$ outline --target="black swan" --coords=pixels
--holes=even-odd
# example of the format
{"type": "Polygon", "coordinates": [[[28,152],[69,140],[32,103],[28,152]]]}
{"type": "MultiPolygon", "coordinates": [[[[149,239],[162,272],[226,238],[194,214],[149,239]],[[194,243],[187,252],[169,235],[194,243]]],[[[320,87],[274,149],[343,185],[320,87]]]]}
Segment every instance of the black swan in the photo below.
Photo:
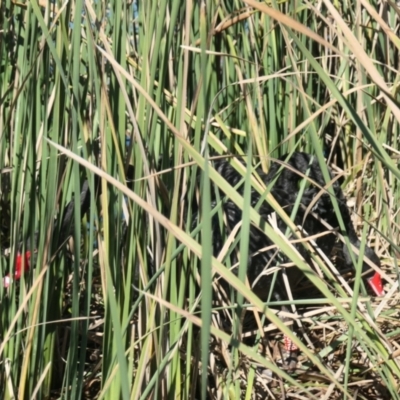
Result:
{"type": "MultiPolygon", "coordinates": [[[[283,156],[277,162],[273,162],[267,175],[259,167],[256,172],[266,186],[271,185],[271,194],[290,217],[300,192],[300,182],[305,179],[306,183],[300,199],[300,203],[293,221],[297,226],[301,227],[308,236],[320,234],[328,230],[321,221],[325,222],[335,230],[347,237],[352,245],[359,249],[361,244],[357,237],[343,193],[337,181],[333,181],[332,188],[339,207],[345,230],[341,232],[339,222],[332,202],[331,195],[324,189],[327,185],[316,157],[306,153],[297,152],[289,156],[283,156]]],[[[274,245],[272,241],[256,227],[250,226],[249,257],[247,267],[247,273],[250,283],[256,282],[253,289],[261,299],[266,300],[269,294],[271,277],[264,276],[259,279],[266,266],[273,266],[278,264],[278,260],[276,248],[266,251],[259,250],[274,245]]],[[[217,160],[212,164],[218,173],[242,194],[244,190],[244,178],[227,160],[217,160]]],[[[223,201],[222,209],[229,229],[232,230],[242,219],[242,212],[231,200],[223,201]]],[[[363,261],[363,276],[369,287],[375,295],[381,296],[383,292],[380,274],[375,272],[363,261]]],[[[214,216],[212,224],[214,256],[218,255],[224,244],[222,229],[218,216],[214,216]]],[[[319,237],[316,241],[319,248],[329,257],[336,242],[336,236],[333,232],[319,237]]],[[[267,201],[263,201],[259,207],[258,211],[261,217],[266,220],[274,211],[267,201]]],[[[369,247],[365,245],[364,254],[364,260],[368,258],[374,265],[380,266],[380,262],[375,252],[369,247]]],[[[279,279],[272,295],[278,300],[285,298],[285,290],[280,286],[279,279]]],[[[351,266],[352,262],[349,250],[346,245],[342,245],[346,265],[351,266]]],[[[252,188],[251,197],[251,204],[254,208],[260,199],[260,194],[252,188]]],[[[297,243],[295,246],[305,259],[309,257],[303,245],[297,243]]],[[[278,217],[277,224],[282,233],[286,231],[287,224],[278,217]]],[[[223,194],[216,196],[215,188],[214,193],[213,208],[217,205],[217,198],[223,198],[223,194]]],[[[288,261],[284,257],[280,256],[280,261],[288,261]]],[[[293,272],[297,268],[288,268],[293,272]]],[[[232,263],[238,262],[233,258],[232,263]]]]}

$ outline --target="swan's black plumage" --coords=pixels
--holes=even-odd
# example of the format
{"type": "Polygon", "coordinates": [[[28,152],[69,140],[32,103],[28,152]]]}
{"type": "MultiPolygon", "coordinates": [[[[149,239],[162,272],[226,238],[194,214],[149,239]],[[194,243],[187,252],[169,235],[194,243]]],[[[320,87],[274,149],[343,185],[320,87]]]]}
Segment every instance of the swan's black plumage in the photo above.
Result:
{"type": "MultiPolygon", "coordinates": [[[[281,157],[278,161],[273,162],[267,175],[259,168],[255,171],[267,187],[271,187],[270,191],[274,198],[285,211],[287,215],[291,215],[296,201],[300,195],[300,184],[303,179],[307,180],[301,196],[301,204],[298,208],[293,220],[309,236],[322,233],[328,230],[317,218],[321,219],[348,238],[355,247],[360,248],[360,243],[357,238],[345,200],[344,194],[336,180],[326,183],[317,158],[306,153],[297,152],[290,156],[281,157]],[[330,185],[337,201],[346,231],[340,230],[340,225],[333,205],[331,196],[326,189],[330,185]]],[[[261,298],[266,299],[270,294],[271,275],[258,278],[267,266],[274,266],[289,260],[274,248],[268,251],[259,251],[274,244],[271,240],[255,226],[250,227],[249,254],[247,272],[250,283],[257,282],[253,289],[261,298]]],[[[244,189],[244,178],[227,160],[217,160],[213,165],[217,172],[243,195],[244,189]]],[[[242,219],[242,211],[232,201],[224,199],[222,207],[228,227],[228,231],[233,229],[242,219]]],[[[227,231],[223,234],[219,216],[215,215],[212,222],[214,256],[218,255],[223,247],[227,231]]],[[[329,258],[336,241],[336,234],[332,232],[322,236],[316,240],[318,246],[329,258]]],[[[262,201],[258,210],[260,215],[265,221],[274,211],[267,201],[262,201]]],[[[372,248],[366,247],[365,254],[374,264],[379,265],[379,260],[372,248]]],[[[285,293],[279,282],[273,292],[275,298],[286,298],[285,293]]],[[[252,188],[251,197],[251,204],[254,208],[260,199],[260,194],[252,188]]],[[[309,255],[302,244],[295,244],[296,249],[307,259],[309,255]]],[[[277,216],[277,223],[280,230],[285,233],[288,225],[277,216]]],[[[297,277],[300,272],[295,268],[288,268],[289,279],[297,277]]],[[[344,244],[343,250],[347,264],[351,264],[350,252],[344,244]]],[[[217,199],[224,197],[222,193],[217,197],[215,188],[214,194],[213,207],[217,206],[217,199]]],[[[234,264],[237,260],[233,254],[231,258],[234,264]]],[[[364,263],[364,270],[371,269],[364,263]]]]}

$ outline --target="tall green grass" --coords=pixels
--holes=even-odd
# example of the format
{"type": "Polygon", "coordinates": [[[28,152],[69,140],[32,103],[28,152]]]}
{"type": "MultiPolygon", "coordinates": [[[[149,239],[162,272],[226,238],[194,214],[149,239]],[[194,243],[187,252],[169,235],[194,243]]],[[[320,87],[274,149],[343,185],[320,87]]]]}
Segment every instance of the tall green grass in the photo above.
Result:
{"type": "MultiPolygon", "coordinates": [[[[0,2],[0,141],[1,275],[12,270],[19,245],[40,231],[35,268],[8,289],[0,288],[0,398],[78,398],[133,399],[253,398],[265,383],[259,371],[270,369],[283,384],[269,388],[277,396],[294,391],[306,398],[343,398],[355,395],[355,381],[365,375],[354,367],[354,352],[367,356],[375,383],[393,398],[398,398],[399,363],[391,354],[396,348],[396,309],[398,273],[396,258],[399,233],[398,146],[400,113],[398,105],[399,61],[399,8],[395,3],[339,2],[259,2],[251,1],[189,2],[167,1],[118,2],[0,2]],[[276,230],[261,221],[258,211],[249,207],[250,183],[295,230],[289,218],[253,175],[252,164],[268,170],[271,158],[299,150],[316,154],[327,177],[325,157],[343,170],[345,192],[352,198],[357,232],[374,247],[381,257],[388,296],[374,304],[356,295],[349,300],[347,291],[338,284],[334,295],[321,277],[310,273],[310,268],[276,230]],[[316,384],[312,375],[308,380],[285,372],[274,361],[243,340],[240,311],[250,305],[288,336],[292,334],[269,305],[261,302],[245,284],[245,275],[249,223],[257,224],[323,293],[320,313],[298,322],[317,331],[324,346],[312,346],[302,338],[293,338],[305,356],[304,369],[326,377],[316,384]],[[239,235],[242,258],[237,276],[230,271],[230,257],[212,258],[211,212],[217,212],[222,224],[222,210],[210,210],[210,185],[218,185],[225,195],[245,210],[239,235]],[[246,169],[233,160],[247,182],[243,198],[208,163],[209,157],[232,153],[250,160],[246,169]],[[226,306],[225,312],[232,320],[232,333],[225,332],[212,305],[214,276],[221,276],[234,287],[236,307],[226,306]],[[62,210],[73,197],[76,201],[74,234],[69,253],[57,248],[62,210]],[[349,329],[333,337],[338,340],[329,344],[321,339],[326,317],[337,318],[349,329]],[[82,220],[78,203],[83,180],[88,178],[92,189],[90,213],[82,220]],[[192,222],[199,195],[203,200],[199,222],[192,222]],[[341,351],[345,352],[343,369],[330,362],[341,351]],[[101,196],[95,196],[95,175],[100,176],[101,196]],[[128,165],[133,167],[134,178],[127,181],[128,165]]],[[[332,273],[324,260],[315,256],[324,278],[332,273]]],[[[236,239],[227,237],[226,255],[236,239]]]]}

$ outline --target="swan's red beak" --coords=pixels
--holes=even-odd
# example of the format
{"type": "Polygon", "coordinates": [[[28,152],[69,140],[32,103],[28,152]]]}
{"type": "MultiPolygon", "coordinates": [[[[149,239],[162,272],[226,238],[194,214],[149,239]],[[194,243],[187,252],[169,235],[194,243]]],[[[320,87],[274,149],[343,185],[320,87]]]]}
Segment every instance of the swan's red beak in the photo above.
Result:
{"type": "Polygon", "coordinates": [[[379,297],[383,295],[384,294],[382,281],[381,276],[377,271],[372,277],[368,279],[368,284],[369,282],[370,287],[376,295],[377,296],[379,297]]]}
{"type": "MultiPolygon", "coordinates": [[[[31,253],[32,252],[28,251],[24,253],[24,256],[19,253],[17,254],[15,268],[13,279],[18,280],[21,278],[22,274],[28,271],[30,267],[30,263],[31,253]]],[[[8,275],[4,277],[3,281],[4,287],[9,287],[9,286],[12,281],[12,279],[9,274],[8,275]]]]}
{"type": "Polygon", "coordinates": [[[17,280],[21,279],[22,274],[28,271],[30,267],[30,263],[31,253],[30,251],[26,251],[24,255],[24,259],[23,256],[19,253],[18,253],[16,261],[16,265],[14,278],[17,280]]]}

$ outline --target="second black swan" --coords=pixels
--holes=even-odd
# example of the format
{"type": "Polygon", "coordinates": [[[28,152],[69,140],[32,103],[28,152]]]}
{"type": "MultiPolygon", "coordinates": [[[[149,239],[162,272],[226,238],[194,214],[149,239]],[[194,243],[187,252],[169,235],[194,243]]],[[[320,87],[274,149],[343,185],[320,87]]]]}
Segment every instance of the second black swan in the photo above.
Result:
{"type": "MultiPolygon", "coordinates": [[[[327,185],[316,157],[306,153],[297,152],[289,156],[283,156],[277,162],[273,162],[267,175],[259,168],[255,171],[267,187],[271,186],[270,191],[274,198],[285,211],[288,216],[292,214],[296,201],[300,195],[300,205],[293,219],[294,224],[298,226],[309,236],[321,234],[329,230],[318,219],[324,221],[344,236],[347,236],[351,244],[360,249],[361,244],[357,237],[345,199],[344,195],[337,181],[333,181],[332,188],[339,207],[341,216],[346,230],[342,231],[333,205],[331,196],[326,189],[327,185]],[[302,192],[300,186],[303,178],[307,180],[302,192]]],[[[267,267],[278,265],[289,261],[285,256],[279,253],[271,240],[255,226],[250,226],[249,253],[247,268],[247,274],[251,284],[258,282],[253,286],[253,290],[261,299],[266,300],[270,294],[271,280],[271,275],[259,277],[267,267]],[[272,247],[267,251],[262,251],[267,247],[272,247]]],[[[229,199],[222,201],[222,208],[227,227],[223,227],[217,214],[212,220],[213,248],[214,256],[218,255],[224,246],[227,235],[236,225],[242,221],[242,210],[229,199]]],[[[213,166],[222,177],[243,196],[244,190],[244,178],[227,160],[218,160],[213,162],[213,166]]],[[[380,274],[375,272],[363,261],[363,277],[369,289],[377,296],[381,296],[383,292],[380,274]]],[[[332,232],[315,239],[318,246],[329,258],[336,241],[336,235],[332,232]]],[[[275,211],[265,199],[259,206],[258,211],[260,215],[265,221],[275,211]]],[[[370,247],[365,246],[363,260],[367,258],[379,268],[380,264],[378,256],[370,247]]],[[[279,300],[286,298],[286,292],[279,278],[272,294],[274,299],[279,300]]],[[[349,249],[343,244],[344,263],[351,267],[352,263],[349,249]]],[[[260,200],[260,194],[253,188],[251,194],[251,204],[254,208],[260,200]]],[[[212,207],[218,206],[218,199],[224,199],[223,192],[217,196],[217,187],[214,191],[212,207]]],[[[306,260],[309,256],[302,244],[295,244],[296,248],[306,260]]],[[[277,216],[277,225],[284,234],[287,229],[287,224],[277,216]]],[[[232,264],[237,263],[237,258],[232,251],[231,260],[232,264]]],[[[298,268],[287,268],[290,282],[290,273],[298,268]]],[[[333,174],[329,171],[331,179],[333,174]]]]}

